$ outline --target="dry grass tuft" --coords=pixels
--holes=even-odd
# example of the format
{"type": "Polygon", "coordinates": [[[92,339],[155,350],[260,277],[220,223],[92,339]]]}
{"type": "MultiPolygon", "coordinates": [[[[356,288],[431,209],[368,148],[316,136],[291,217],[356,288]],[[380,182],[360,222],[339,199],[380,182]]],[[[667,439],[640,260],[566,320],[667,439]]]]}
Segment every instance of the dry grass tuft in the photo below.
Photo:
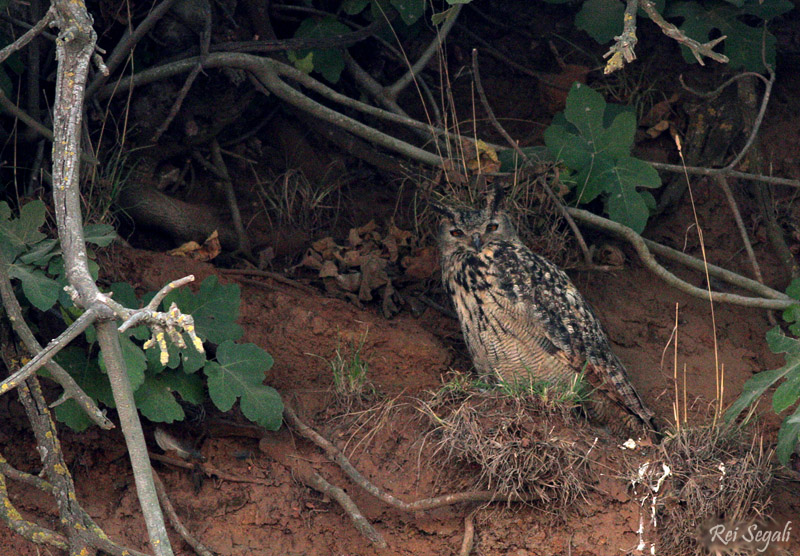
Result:
{"type": "Polygon", "coordinates": [[[732,524],[750,522],[763,518],[771,503],[769,491],[773,476],[771,463],[772,451],[766,451],[760,438],[747,441],[740,431],[719,427],[689,427],[663,441],[662,449],[655,460],[630,471],[630,481],[641,501],[646,519],[652,517],[649,528],[655,533],[657,552],[677,556],[701,554],[704,549],[714,551],[715,547],[709,545],[709,526],[720,523],[732,524]]]}
{"type": "Polygon", "coordinates": [[[443,454],[449,462],[474,464],[478,470],[477,487],[496,490],[499,498],[514,501],[524,497],[530,502],[531,495],[550,510],[563,510],[586,496],[591,487],[590,454],[596,441],[589,427],[576,422],[569,404],[544,401],[535,394],[512,396],[503,391],[470,392],[460,389],[445,388],[435,395],[431,401],[422,403],[422,411],[434,426],[433,435],[438,437],[437,452],[443,454]]]}

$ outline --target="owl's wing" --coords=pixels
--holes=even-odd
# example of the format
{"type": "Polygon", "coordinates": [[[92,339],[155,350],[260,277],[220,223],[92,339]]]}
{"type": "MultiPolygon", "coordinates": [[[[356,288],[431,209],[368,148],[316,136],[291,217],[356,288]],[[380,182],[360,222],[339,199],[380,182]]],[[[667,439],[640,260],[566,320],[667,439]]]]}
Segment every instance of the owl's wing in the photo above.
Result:
{"type": "Polygon", "coordinates": [[[496,242],[489,271],[503,295],[508,308],[530,320],[569,363],[576,372],[585,372],[586,381],[609,400],[635,414],[652,427],[652,413],[646,407],[630,383],[623,365],[613,352],[600,322],[590,305],[575,287],[567,275],[548,260],[519,245],[508,242],[496,242]]]}

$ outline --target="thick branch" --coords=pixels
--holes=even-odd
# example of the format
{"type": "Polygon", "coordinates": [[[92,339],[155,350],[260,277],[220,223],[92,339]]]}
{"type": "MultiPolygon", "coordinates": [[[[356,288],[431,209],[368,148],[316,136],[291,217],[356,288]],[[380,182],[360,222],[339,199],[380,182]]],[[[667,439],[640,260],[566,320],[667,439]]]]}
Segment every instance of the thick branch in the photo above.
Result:
{"type": "Polygon", "coordinates": [[[683,292],[698,298],[708,300],[710,295],[712,301],[729,303],[742,306],[766,309],[782,310],[798,303],[797,301],[784,295],[783,298],[775,299],[757,298],[718,292],[713,292],[709,294],[708,290],[694,286],[674,275],[658,263],[648,248],[647,244],[641,236],[628,227],[606,219],[584,210],[571,207],[567,210],[576,219],[592,227],[612,233],[629,241],[647,268],[670,285],[683,292]]]}
{"type": "Polygon", "coordinates": [[[157,556],[169,556],[173,555],[153,483],[144,437],[122,357],[118,333],[113,320],[114,314],[107,306],[96,301],[101,295],[89,271],[82,223],[80,199],[79,158],[86,80],[90,61],[95,50],[96,36],[84,3],[67,0],[52,0],[56,11],[56,24],[60,31],[56,46],[58,64],[54,107],[53,186],[54,206],[67,279],[76,293],[75,302],[79,307],[94,310],[98,316],[97,333],[131,460],[136,485],[152,547],[157,556]]]}

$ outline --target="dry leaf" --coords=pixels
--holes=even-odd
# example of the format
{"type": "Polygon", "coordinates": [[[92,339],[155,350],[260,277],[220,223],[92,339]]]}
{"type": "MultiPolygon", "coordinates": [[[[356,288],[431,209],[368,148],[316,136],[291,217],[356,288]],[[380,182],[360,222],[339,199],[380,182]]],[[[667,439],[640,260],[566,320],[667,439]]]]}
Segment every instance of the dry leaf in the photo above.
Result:
{"type": "Polygon", "coordinates": [[[168,252],[168,255],[184,257],[200,261],[208,261],[213,259],[221,253],[221,247],[217,231],[215,230],[204,242],[202,246],[194,241],[187,242],[175,249],[168,252]]]}
{"type": "Polygon", "coordinates": [[[355,292],[359,290],[361,282],[361,272],[352,272],[354,273],[339,274],[335,277],[336,283],[344,290],[350,292],[355,292]]]}
{"type": "Polygon", "coordinates": [[[322,267],[323,262],[322,255],[316,251],[312,249],[307,249],[301,262],[300,265],[306,267],[318,270],[322,267]]]}
{"type": "Polygon", "coordinates": [[[368,301],[373,300],[372,291],[388,283],[389,279],[386,270],[387,261],[379,257],[370,254],[361,265],[362,277],[358,296],[361,301],[368,301]]]}
{"type": "Polygon", "coordinates": [[[654,139],[660,135],[670,127],[670,122],[667,120],[661,120],[656,124],[647,129],[645,133],[649,138],[654,139]]]}
{"type": "Polygon", "coordinates": [[[332,258],[332,253],[337,247],[336,243],[332,237],[326,237],[316,241],[312,244],[312,248],[316,251],[322,255],[323,259],[328,259],[332,258]]]}
{"type": "Polygon", "coordinates": [[[332,277],[336,277],[339,273],[338,266],[332,261],[328,260],[323,262],[319,271],[319,277],[324,278],[332,277]]]}

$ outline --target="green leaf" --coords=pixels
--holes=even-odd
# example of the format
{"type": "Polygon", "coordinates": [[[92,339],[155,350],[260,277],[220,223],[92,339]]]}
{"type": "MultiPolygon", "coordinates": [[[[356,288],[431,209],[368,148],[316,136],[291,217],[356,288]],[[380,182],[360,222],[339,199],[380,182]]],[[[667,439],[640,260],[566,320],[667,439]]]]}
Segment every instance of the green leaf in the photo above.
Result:
{"type": "Polygon", "coordinates": [[[589,145],[594,149],[594,144],[603,129],[603,115],[606,104],[602,96],[587,85],[575,82],[568,93],[564,114],[567,120],[575,126],[589,145]]]}
{"type": "Polygon", "coordinates": [[[59,250],[55,249],[58,245],[58,241],[54,239],[45,239],[35,245],[25,253],[18,258],[20,262],[44,268],[48,265],[49,261],[60,254],[59,250]]]}
{"type": "Polygon", "coordinates": [[[239,345],[229,341],[220,345],[217,350],[217,362],[209,362],[203,370],[208,378],[209,394],[214,404],[222,411],[229,411],[238,398],[242,397],[242,408],[245,415],[253,421],[268,427],[275,426],[274,418],[277,411],[282,411],[282,405],[277,406],[276,398],[263,383],[265,374],[272,366],[273,360],[265,351],[253,344],[239,345]],[[267,405],[261,404],[268,401],[267,405]]]}
{"type": "Polygon", "coordinates": [[[164,384],[173,391],[177,392],[184,401],[196,405],[202,404],[206,400],[205,389],[205,384],[202,378],[196,374],[187,374],[179,370],[167,369],[158,376],[164,384]]]}
{"type": "Polygon", "coordinates": [[[0,213],[0,249],[6,262],[12,263],[19,254],[24,252],[31,246],[41,241],[47,237],[38,230],[45,223],[46,205],[38,199],[27,203],[21,207],[19,218],[10,219],[10,210],[7,203],[0,213]]]}
{"type": "MultiPolygon", "coordinates": [[[[341,49],[304,49],[296,54],[298,59],[305,58],[310,50],[313,54],[313,69],[318,72],[327,80],[332,83],[337,83],[344,68],[344,60],[341,49]]],[[[308,18],[302,22],[295,33],[296,38],[323,38],[336,36],[349,33],[350,29],[332,16],[327,16],[320,18],[308,18]]]]}
{"type": "Polygon", "coordinates": [[[423,0],[390,0],[391,5],[396,9],[404,23],[407,25],[412,25],[424,14],[425,8],[425,4],[423,0]]]}
{"type": "Polygon", "coordinates": [[[792,355],[800,355],[800,343],[797,339],[786,336],[777,326],[767,332],[766,337],[768,346],[773,353],[786,353],[792,355]]]}
{"type": "Polygon", "coordinates": [[[588,144],[584,138],[571,132],[565,127],[558,125],[551,125],[545,131],[544,135],[545,145],[555,158],[562,161],[569,167],[575,169],[581,169],[590,165],[592,161],[592,156],[593,150],[588,144]]]}
{"type": "Polygon", "coordinates": [[[800,300],[800,278],[794,278],[789,285],[786,290],[786,294],[794,299],[800,300]]]}
{"type": "Polygon", "coordinates": [[[788,408],[796,402],[800,397],[800,365],[787,373],[784,381],[775,391],[772,398],[773,408],[776,413],[780,413],[788,408]]]}
{"type": "Polygon", "coordinates": [[[137,309],[143,306],[135,292],[135,290],[131,284],[124,282],[115,282],[110,285],[108,289],[109,292],[113,292],[113,299],[124,306],[131,309],[137,309]]]}
{"type": "Polygon", "coordinates": [[[8,267],[9,275],[13,278],[19,279],[22,285],[22,289],[25,296],[32,305],[41,311],[47,311],[53,307],[57,301],[62,288],[60,284],[54,280],[48,277],[40,270],[31,268],[24,265],[15,264],[8,267]]]}
{"type": "Polygon", "coordinates": [[[308,52],[306,56],[300,58],[296,52],[290,50],[286,52],[288,58],[296,68],[304,73],[309,74],[314,70],[313,51],[308,52]]]}
{"type": "Polygon", "coordinates": [[[216,276],[212,275],[204,280],[197,295],[187,288],[181,288],[170,293],[165,299],[162,305],[166,311],[171,303],[175,302],[183,313],[192,315],[195,321],[197,334],[202,338],[216,344],[220,344],[228,340],[237,340],[243,333],[242,329],[235,321],[238,317],[240,302],[240,287],[236,284],[220,285],[216,276]]]}
{"type": "Polygon", "coordinates": [[[134,397],[137,407],[142,415],[155,422],[162,422],[171,423],[175,421],[182,421],[185,417],[184,411],[176,399],[169,386],[160,376],[150,377],[136,390],[134,397]]]}
{"type": "Polygon", "coordinates": [[[600,151],[614,158],[623,157],[629,157],[631,149],[634,143],[634,137],[637,126],[635,113],[629,111],[625,111],[618,114],[614,119],[610,126],[601,133],[597,143],[597,147],[600,151]]]}
{"type": "Polygon", "coordinates": [[[55,360],[74,378],[77,383],[91,398],[104,404],[109,407],[115,407],[113,395],[108,378],[99,368],[97,356],[88,357],[84,349],[68,346],[56,355],[55,360]]]}
{"type": "Polygon", "coordinates": [[[602,193],[606,192],[608,188],[607,180],[613,175],[614,161],[604,154],[600,154],[593,157],[593,162],[589,165],[585,166],[575,177],[576,184],[575,193],[578,203],[589,203],[602,193]]]}
{"type": "Polygon", "coordinates": [[[602,44],[610,41],[622,33],[623,27],[624,4],[616,0],[585,0],[575,18],[575,26],[579,29],[586,31],[593,39],[602,44]]]}
{"type": "Polygon", "coordinates": [[[278,430],[282,423],[283,404],[279,393],[271,386],[263,386],[249,390],[242,396],[240,404],[243,413],[247,418],[269,430],[278,430]]]}
{"type": "Polygon", "coordinates": [[[342,5],[342,8],[345,13],[349,15],[356,15],[362,12],[366,7],[369,3],[369,0],[345,0],[342,5]]]}
{"type": "Polygon", "coordinates": [[[798,443],[798,438],[800,438],[800,405],[792,415],[788,417],[784,420],[778,433],[778,437],[776,453],[780,462],[784,465],[788,465],[790,458],[798,443]]]}
{"type": "Polygon", "coordinates": [[[85,412],[74,399],[69,399],[55,407],[55,416],[58,421],[67,425],[73,430],[77,432],[82,432],[94,424],[85,412]]]}
{"type": "Polygon", "coordinates": [[[113,227],[107,224],[89,224],[84,227],[84,236],[85,242],[94,244],[100,247],[104,247],[110,244],[118,237],[116,232],[113,227]]]}
{"type": "Polygon", "coordinates": [[[649,209],[642,195],[636,190],[637,186],[652,188],[660,186],[661,182],[657,172],[648,164],[640,160],[630,157],[623,157],[618,159],[612,170],[607,176],[607,190],[609,194],[607,201],[607,210],[610,218],[631,228],[639,234],[643,231],[649,216],[649,209]]]}
{"type": "MultiPolygon", "coordinates": [[[[792,9],[793,5],[785,0],[768,0],[762,3],[768,6],[761,6],[759,0],[749,0],[740,8],[729,4],[711,3],[706,7],[698,2],[679,2],[671,6],[667,11],[666,17],[683,17],[684,21],[680,28],[688,36],[702,43],[709,41],[715,32],[728,37],[721,44],[722,52],[730,58],[729,65],[731,69],[744,69],[750,71],[764,71],[762,59],[762,42],[764,43],[766,63],[775,67],[776,37],[763,29],[763,24],[754,22],[752,26],[744,22],[742,16],[753,15],[767,19],[777,16],[792,9]]],[[[685,60],[691,64],[697,61],[687,47],[681,47],[685,60]]]]}
{"type": "MultiPolygon", "coordinates": [[[[724,417],[727,423],[735,420],[743,410],[751,405],[770,387],[788,373],[792,369],[783,368],[765,371],[758,373],[748,380],[743,387],[742,393],[740,396],[725,413],[724,417]]],[[[796,362],[794,366],[798,366],[796,362]]]]}

